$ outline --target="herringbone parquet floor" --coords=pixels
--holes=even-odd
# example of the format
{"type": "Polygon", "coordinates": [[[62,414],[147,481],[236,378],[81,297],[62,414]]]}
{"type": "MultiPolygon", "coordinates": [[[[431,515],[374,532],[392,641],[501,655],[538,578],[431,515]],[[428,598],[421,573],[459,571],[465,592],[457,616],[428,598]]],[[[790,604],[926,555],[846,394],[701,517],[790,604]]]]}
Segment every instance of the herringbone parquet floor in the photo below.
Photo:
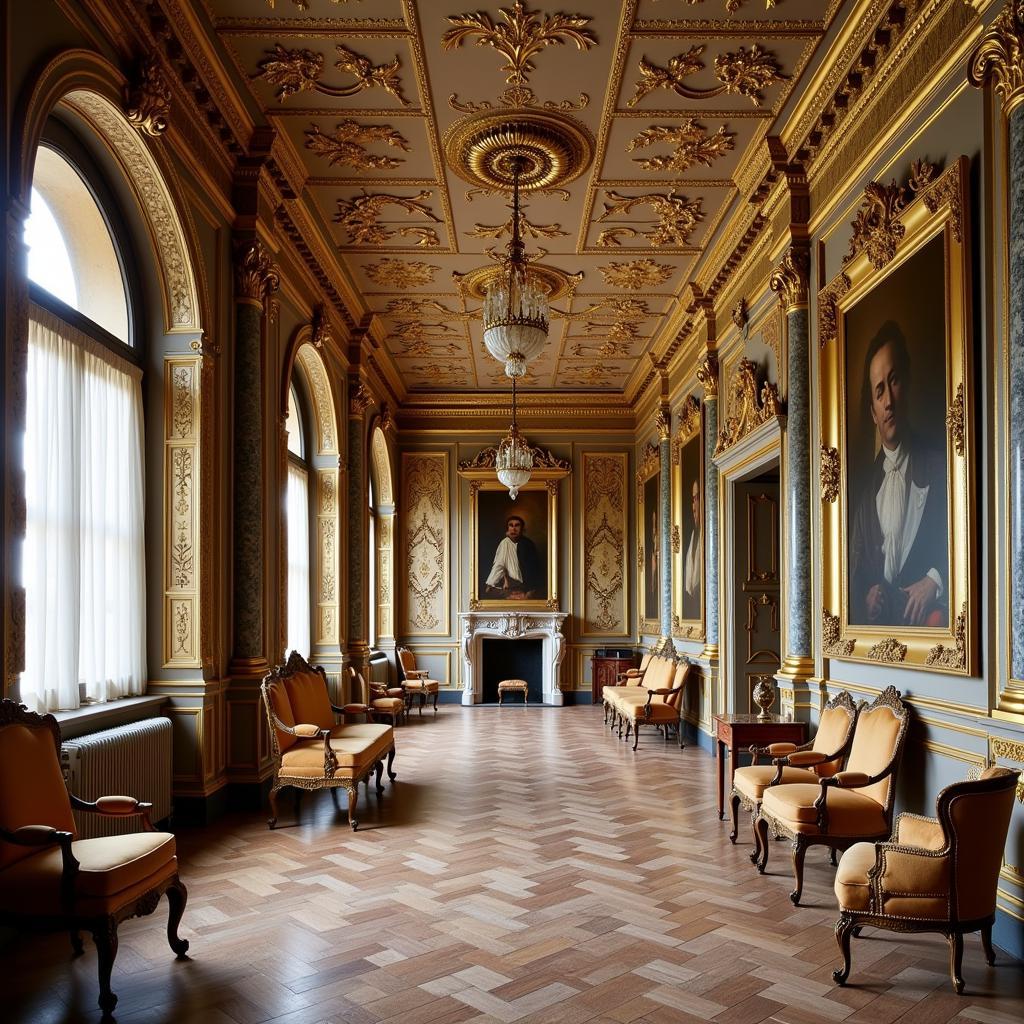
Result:
{"type": "MultiPolygon", "coordinates": [[[[654,733],[643,737],[637,755],[601,728],[601,709],[446,708],[398,730],[397,782],[381,798],[360,796],[361,830],[353,835],[329,793],[306,796],[296,825],[289,800],[282,802],[282,827],[269,833],[262,814],[240,815],[179,837],[181,871],[191,892],[181,934],[191,940],[191,961],[175,962],[163,937],[166,911],[123,925],[114,979],[120,1024],[179,1021],[233,1024],[332,1022],[599,1024],[875,1022],[1018,1024],[1024,1016],[1024,969],[1005,957],[988,969],[976,936],[968,939],[965,959],[966,996],[956,997],[949,986],[945,940],[869,932],[854,942],[853,986],[836,989],[829,974],[836,962],[831,868],[821,850],[808,855],[804,908],[791,907],[788,845],[774,845],[768,875],[759,878],[748,863],[749,839],[732,848],[715,812],[715,760],[697,748],[664,747],[654,733]]],[[[41,1022],[97,1018],[94,950],[72,963],[65,936],[26,939],[4,955],[2,1019],[41,1022]]]]}

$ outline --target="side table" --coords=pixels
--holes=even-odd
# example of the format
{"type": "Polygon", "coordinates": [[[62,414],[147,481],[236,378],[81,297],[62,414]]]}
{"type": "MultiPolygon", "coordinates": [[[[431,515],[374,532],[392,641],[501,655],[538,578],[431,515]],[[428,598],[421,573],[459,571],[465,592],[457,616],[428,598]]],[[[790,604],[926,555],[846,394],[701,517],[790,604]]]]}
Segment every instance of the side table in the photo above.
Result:
{"type": "Polygon", "coordinates": [[[803,722],[788,722],[775,714],[764,720],[753,714],[714,714],[716,745],[718,765],[718,820],[725,820],[725,754],[728,747],[730,763],[730,789],[732,776],[735,771],[738,753],[752,745],[763,746],[778,742],[790,742],[799,745],[806,741],[807,724],[803,722]]]}

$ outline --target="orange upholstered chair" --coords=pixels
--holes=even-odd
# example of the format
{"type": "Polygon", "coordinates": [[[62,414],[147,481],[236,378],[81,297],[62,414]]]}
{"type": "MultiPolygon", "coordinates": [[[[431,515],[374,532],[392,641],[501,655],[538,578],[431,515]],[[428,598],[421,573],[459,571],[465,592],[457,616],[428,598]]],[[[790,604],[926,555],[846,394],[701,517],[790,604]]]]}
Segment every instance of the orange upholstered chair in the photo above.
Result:
{"type": "Polygon", "coordinates": [[[750,813],[755,845],[750,861],[756,864],[760,858],[760,845],[757,831],[754,827],[764,791],[771,785],[798,783],[816,784],[822,777],[834,775],[841,768],[843,758],[848,752],[858,711],[849,694],[843,690],[829,701],[821,713],[818,728],[813,740],[800,746],[790,743],[775,743],[765,747],[752,746],[753,764],[735,770],[731,798],[732,820],[731,842],[736,843],[738,831],[738,810],[741,803],[750,813]],[[761,756],[772,757],[772,765],[759,765],[756,760],[761,756]]]}
{"type": "Polygon", "coordinates": [[[428,696],[432,696],[433,704],[433,709],[436,715],[440,684],[439,680],[431,679],[427,670],[416,669],[415,653],[404,647],[399,647],[397,651],[398,663],[403,676],[403,684],[408,695],[408,703],[411,708],[412,696],[419,696],[419,708],[421,716],[428,696]]]}
{"type": "Polygon", "coordinates": [[[370,718],[377,720],[389,720],[394,727],[403,721],[407,708],[407,704],[403,689],[396,687],[391,689],[382,683],[371,680],[367,682],[361,673],[355,670],[351,665],[346,670],[349,675],[351,693],[362,695],[366,703],[370,718]]]}
{"type": "Polygon", "coordinates": [[[274,764],[274,780],[269,796],[271,811],[268,826],[274,828],[278,819],[277,794],[286,787],[308,790],[339,787],[346,789],[348,796],[348,819],[353,831],[359,827],[355,814],[360,781],[369,782],[369,775],[375,771],[377,791],[382,792],[383,761],[386,756],[389,779],[396,777],[392,769],[395,753],[393,728],[384,724],[338,724],[334,715],[343,715],[347,719],[368,711],[365,703],[337,707],[330,701],[325,670],[320,666],[312,667],[298,652],[292,651],[287,663],[264,676],[261,689],[268,720],[274,764]]]}
{"type": "Polygon", "coordinates": [[[795,783],[770,786],[764,790],[756,825],[760,850],[759,871],[763,873],[767,862],[770,832],[792,839],[795,886],[790,899],[798,905],[802,890],[804,856],[809,845],[825,845],[834,850],[843,850],[859,842],[888,839],[891,830],[896,778],[909,723],[909,709],[896,689],[890,686],[869,705],[862,705],[857,718],[850,753],[844,770],[811,783],[795,783]]]}
{"type": "Polygon", "coordinates": [[[632,731],[634,741],[632,750],[637,751],[640,726],[645,725],[657,726],[663,733],[666,743],[671,730],[675,730],[680,749],[684,747],[682,727],[682,696],[692,668],[689,662],[684,660],[672,666],[668,680],[659,681],[650,671],[641,679],[639,687],[632,688],[644,697],[640,700],[631,700],[632,694],[619,694],[616,704],[616,711],[620,724],[625,721],[627,741],[632,731]]]}
{"type": "Polygon", "coordinates": [[[941,932],[949,940],[951,981],[958,995],[965,988],[961,972],[964,933],[980,930],[988,964],[995,964],[991,936],[995,915],[997,884],[1012,808],[1021,772],[994,764],[983,772],[979,780],[954,783],[941,791],[937,798],[935,819],[906,813],[899,815],[892,841],[856,844],[843,853],[834,883],[840,911],[836,934],[844,965],[832,973],[837,984],[846,984],[851,968],[851,940],[864,925],[904,932],[941,932]]]}
{"type": "Polygon", "coordinates": [[[24,706],[6,699],[0,702],[0,924],[36,929],[69,931],[75,954],[84,952],[80,931],[91,932],[98,952],[99,1006],[109,1016],[118,1001],[110,986],[111,973],[117,950],[117,928],[122,919],[151,914],[165,892],[169,901],[168,942],[179,959],[184,959],[189,943],[176,934],[187,900],[187,890],[179,878],[174,835],[155,831],[148,817],[151,805],[127,796],[105,796],[92,803],[68,794],[61,771],[59,726],[52,715],[41,716],[27,711],[24,706]],[[78,841],[72,809],[120,817],[138,816],[145,831],[78,841]]]}

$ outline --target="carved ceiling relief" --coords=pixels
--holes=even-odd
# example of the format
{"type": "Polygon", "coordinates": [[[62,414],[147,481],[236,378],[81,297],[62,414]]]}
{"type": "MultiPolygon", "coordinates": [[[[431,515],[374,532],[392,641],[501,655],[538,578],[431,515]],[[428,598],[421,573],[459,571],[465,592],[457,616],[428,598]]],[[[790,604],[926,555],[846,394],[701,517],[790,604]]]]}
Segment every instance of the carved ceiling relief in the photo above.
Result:
{"type": "Polygon", "coordinates": [[[422,190],[413,197],[405,197],[383,193],[368,193],[364,188],[362,194],[347,200],[337,199],[337,212],[333,220],[347,232],[349,243],[355,245],[376,245],[398,236],[415,239],[415,244],[422,246],[437,246],[441,243],[435,229],[419,226],[402,226],[393,228],[381,222],[380,218],[386,207],[397,207],[407,212],[410,216],[417,216],[437,223],[441,221],[425,203],[432,198],[431,190],[422,190]]]}
{"type": "Polygon", "coordinates": [[[338,57],[333,67],[340,73],[355,78],[355,82],[347,85],[327,85],[320,81],[324,71],[324,56],[308,49],[287,49],[278,43],[259,64],[258,78],[262,78],[270,85],[276,87],[276,97],[282,104],[289,96],[306,91],[314,91],[335,98],[348,97],[369,89],[379,88],[396,98],[404,106],[409,106],[409,100],[403,95],[401,79],[398,73],[401,66],[400,57],[396,56],[390,63],[374,66],[370,60],[341,44],[335,47],[338,57]]]}
{"type": "Polygon", "coordinates": [[[329,166],[341,165],[357,170],[384,169],[394,169],[404,162],[404,158],[370,153],[366,147],[369,143],[382,143],[388,147],[406,152],[410,152],[410,144],[404,136],[389,125],[364,125],[350,119],[338,123],[334,131],[328,134],[322,132],[318,124],[314,122],[305,132],[305,147],[325,159],[329,166]]]}

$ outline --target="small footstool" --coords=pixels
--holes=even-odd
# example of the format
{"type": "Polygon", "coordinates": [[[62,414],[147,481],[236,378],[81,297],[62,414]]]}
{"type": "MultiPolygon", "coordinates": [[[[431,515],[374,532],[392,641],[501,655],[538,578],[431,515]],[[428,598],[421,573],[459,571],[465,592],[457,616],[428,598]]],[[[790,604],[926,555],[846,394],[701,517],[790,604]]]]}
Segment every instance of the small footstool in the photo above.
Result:
{"type": "Polygon", "coordinates": [[[498,704],[502,705],[505,694],[512,692],[522,692],[524,707],[528,700],[528,685],[526,680],[518,679],[510,679],[499,682],[498,687],[498,704]]]}

